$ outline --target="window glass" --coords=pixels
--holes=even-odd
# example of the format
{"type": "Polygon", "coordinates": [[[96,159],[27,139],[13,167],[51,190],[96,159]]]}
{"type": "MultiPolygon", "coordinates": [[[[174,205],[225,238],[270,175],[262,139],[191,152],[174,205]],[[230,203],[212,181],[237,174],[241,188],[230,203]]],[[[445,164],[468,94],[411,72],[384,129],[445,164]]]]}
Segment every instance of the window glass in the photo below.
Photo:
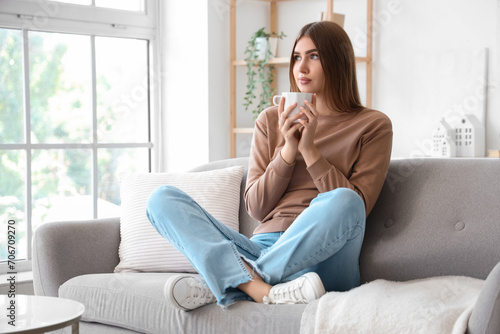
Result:
{"type": "Polygon", "coordinates": [[[25,202],[26,164],[26,152],[23,150],[0,150],[0,175],[1,179],[0,190],[0,261],[7,261],[8,252],[8,221],[15,221],[11,228],[15,233],[15,248],[17,252],[16,259],[26,259],[27,246],[25,202]]]}
{"type": "Polygon", "coordinates": [[[148,120],[148,104],[149,94],[148,71],[148,42],[143,40],[101,37],[96,37],[97,112],[98,127],[97,128],[98,142],[122,143],[127,142],[147,142],[149,127],[148,120]]]}
{"type": "Polygon", "coordinates": [[[147,173],[149,170],[149,150],[146,148],[137,148],[117,149],[112,148],[108,149],[100,149],[98,153],[98,167],[99,173],[98,190],[98,217],[102,218],[109,217],[116,217],[120,215],[119,206],[121,204],[120,200],[119,181],[120,175],[125,172],[130,172],[147,173]]]}
{"type": "Polygon", "coordinates": [[[0,29],[0,71],[1,75],[0,94],[0,143],[19,143],[24,142],[24,116],[23,93],[22,46],[22,34],[20,30],[0,29]]]}
{"type": "Polygon", "coordinates": [[[91,142],[92,109],[91,92],[90,41],[90,36],[38,32],[29,32],[29,53],[30,67],[29,71],[30,85],[31,139],[32,143],[64,143],[91,142]]]}
{"type": "Polygon", "coordinates": [[[43,222],[51,221],[72,220],[89,219],[93,218],[93,214],[91,194],[91,150],[83,149],[59,149],[39,150],[32,150],[32,198],[33,213],[32,216],[34,229],[43,222]]]}

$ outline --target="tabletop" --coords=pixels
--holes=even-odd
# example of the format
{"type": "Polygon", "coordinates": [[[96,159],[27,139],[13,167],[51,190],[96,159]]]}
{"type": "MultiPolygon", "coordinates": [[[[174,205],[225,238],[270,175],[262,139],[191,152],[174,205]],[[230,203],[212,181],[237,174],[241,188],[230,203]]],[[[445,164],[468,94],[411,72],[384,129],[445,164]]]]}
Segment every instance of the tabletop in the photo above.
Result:
{"type": "Polygon", "coordinates": [[[81,303],[72,300],[55,297],[42,296],[20,295],[0,295],[0,309],[2,310],[0,314],[0,333],[40,333],[72,325],[77,325],[80,320],[85,308],[81,303]]]}

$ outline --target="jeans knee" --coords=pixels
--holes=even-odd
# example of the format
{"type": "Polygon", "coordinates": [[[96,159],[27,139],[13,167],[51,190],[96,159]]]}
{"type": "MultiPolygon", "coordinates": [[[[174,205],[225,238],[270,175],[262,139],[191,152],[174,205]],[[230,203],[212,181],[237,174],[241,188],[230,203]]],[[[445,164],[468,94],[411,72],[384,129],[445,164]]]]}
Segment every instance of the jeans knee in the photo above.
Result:
{"type": "Polygon", "coordinates": [[[155,211],[156,209],[160,209],[164,210],[166,206],[168,206],[173,203],[181,197],[187,195],[183,191],[174,186],[169,185],[165,185],[159,187],[152,192],[147,202],[146,207],[148,214],[155,211]]]}
{"type": "Polygon", "coordinates": [[[325,210],[325,215],[332,218],[333,220],[337,220],[356,225],[358,225],[364,229],[365,217],[366,214],[364,202],[360,195],[356,192],[348,188],[337,188],[326,193],[322,193],[316,198],[323,203],[321,210],[325,210]]]}
{"type": "Polygon", "coordinates": [[[325,193],[320,194],[320,196],[327,197],[327,201],[331,202],[329,206],[337,210],[341,209],[347,212],[353,212],[364,211],[365,209],[364,201],[358,193],[351,189],[347,188],[337,188],[333,190],[325,193]]]}

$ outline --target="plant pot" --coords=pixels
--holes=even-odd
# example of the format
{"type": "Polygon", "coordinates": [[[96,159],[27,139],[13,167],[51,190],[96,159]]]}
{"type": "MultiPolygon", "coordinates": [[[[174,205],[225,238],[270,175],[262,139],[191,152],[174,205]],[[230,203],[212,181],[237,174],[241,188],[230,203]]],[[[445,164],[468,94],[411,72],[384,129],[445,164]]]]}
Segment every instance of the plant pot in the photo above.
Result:
{"type": "Polygon", "coordinates": [[[256,57],[258,60],[262,60],[265,59],[265,56],[267,48],[268,43],[266,37],[258,37],[255,39],[256,51],[256,57]]]}
{"type": "Polygon", "coordinates": [[[265,56],[267,48],[269,47],[269,49],[272,55],[272,57],[275,57],[277,48],[277,44],[278,38],[274,37],[269,37],[269,39],[265,37],[257,37],[255,40],[256,48],[257,54],[256,52],[257,58],[258,60],[262,60],[266,58],[265,56]]]}

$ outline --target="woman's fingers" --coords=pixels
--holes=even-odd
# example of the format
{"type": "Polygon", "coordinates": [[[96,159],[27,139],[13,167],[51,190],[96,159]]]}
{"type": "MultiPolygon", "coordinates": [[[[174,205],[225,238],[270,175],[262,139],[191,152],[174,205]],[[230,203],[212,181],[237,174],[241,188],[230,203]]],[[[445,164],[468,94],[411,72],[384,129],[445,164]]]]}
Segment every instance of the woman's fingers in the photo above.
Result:
{"type": "MultiPolygon", "coordinates": [[[[315,100],[315,96],[313,96],[313,101],[312,103],[306,100],[305,103],[312,115],[317,116],[318,114],[317,109],[316,111],[315,100]]],[[[306,109],[308,109],[307,108],[303,108],[306,109]]]]}
{"type": "Polygon", "coordinates": [[[283,117],[285,101],[285,98],[282,96],[280,100],[280,102],[278,108],[279,126],[280,128],[283,124],[283,120],[282,122],[283,117]]]}
{"type": "Polygon", "coordinates": [[[280,116],[281,114],[284,110],[285,101],[285,97],[283,95],[280,99],[279,108],[279,110],[280,116]]]}
{"type": "MultiPolygon", "coordinates": [[[[279,111],[279,125],[280,127],[284,125],[287,120],[291,120],[292,121],[296,120],[292,117],[289,117],[289,115],[297,105],[297,103],[295,103],[291,105],[285,110],[280,112],[280,108],[278,111],[279,111]]],[[[282,98],[283,104],[284,106],[284,98],[282,98]]],[[[281,104],[282,102],[280,100],[280,107],[281,109],[281,104]]]]}

